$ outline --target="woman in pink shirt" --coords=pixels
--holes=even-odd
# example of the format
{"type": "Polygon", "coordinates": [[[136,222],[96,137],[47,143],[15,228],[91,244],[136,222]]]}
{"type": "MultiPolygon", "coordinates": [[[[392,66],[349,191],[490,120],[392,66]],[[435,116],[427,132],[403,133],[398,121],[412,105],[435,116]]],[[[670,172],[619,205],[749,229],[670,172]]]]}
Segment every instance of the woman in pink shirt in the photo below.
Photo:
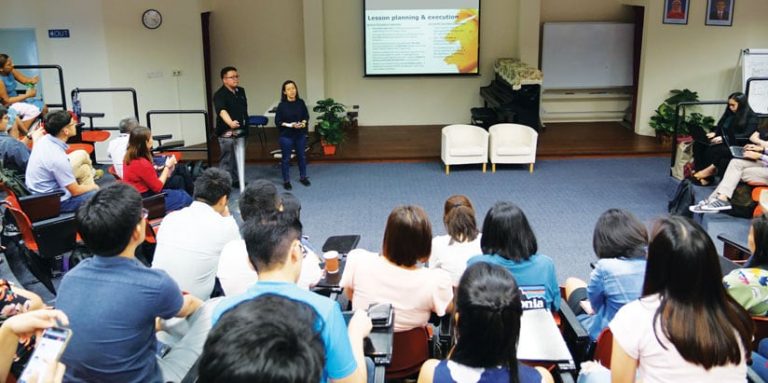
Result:
{"type": "Polygon", "coordinates": [[[345,290],[352,301],[354,309],[367,309],[372,303],[391,303],[395,311],[394,329],[397,333],[426,325],[432,312],[440,316],[444,316],[453,296],[452,284],[449,274],[443,270],[426,268],[423,264],[428,260],[431,252],[432,238],[431,224],[424,210],[417,206],[401,206],[394,209],[389,216],[384,234],[382,255],[357,249],[350,252],[340,284],[345,290]]]}

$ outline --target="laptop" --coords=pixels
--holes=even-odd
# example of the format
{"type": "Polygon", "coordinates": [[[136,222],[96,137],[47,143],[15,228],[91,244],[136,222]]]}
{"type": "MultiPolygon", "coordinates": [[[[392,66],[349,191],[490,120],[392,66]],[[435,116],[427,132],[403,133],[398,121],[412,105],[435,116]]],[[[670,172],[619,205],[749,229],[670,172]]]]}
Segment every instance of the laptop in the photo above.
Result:
{"type": "Polygon", "coordinates": [[[745,159],[744,154],[744,147],[740,146],[734,146],[730,144],[728,134],[723,134],[723,141],[725,144],[729,149],[733,158],[741,159],[745,159]]]}

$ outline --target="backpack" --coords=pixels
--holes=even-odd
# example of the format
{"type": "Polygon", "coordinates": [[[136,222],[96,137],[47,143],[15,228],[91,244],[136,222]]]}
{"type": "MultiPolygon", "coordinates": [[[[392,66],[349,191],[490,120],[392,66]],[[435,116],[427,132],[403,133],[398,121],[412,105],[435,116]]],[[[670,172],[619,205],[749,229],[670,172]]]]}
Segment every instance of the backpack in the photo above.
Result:
{"type": "Polygon", "coordinates": [[[671,215],[677,215],[692,218],[693,214],[689,209],[690,206],[695,204],[693,185],[689,179],[684,179],[679,184],[672,199],[668,202],[668,210],[671,215]]]}
{"type": "Polygon", "coordinates": [[[752,191],[754,187],[744,183],[740,183],[734,191],[730,200],[732,208],[723,212],[727,214],[736,217],[747,218],[751,218],[758,203],[752,199],[752,191]]]}

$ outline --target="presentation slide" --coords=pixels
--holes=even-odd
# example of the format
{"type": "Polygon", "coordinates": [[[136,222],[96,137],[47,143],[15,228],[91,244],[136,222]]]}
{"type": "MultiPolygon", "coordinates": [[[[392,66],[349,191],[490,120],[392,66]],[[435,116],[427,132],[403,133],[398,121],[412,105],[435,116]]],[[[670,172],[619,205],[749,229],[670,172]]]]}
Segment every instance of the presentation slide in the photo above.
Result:
{"type": "Polygon", "coordinates": [[[480,0],[365,0],[365,76],[407,75],[444,75],[448,74],[465,75],[478,75],[480,0]]]}

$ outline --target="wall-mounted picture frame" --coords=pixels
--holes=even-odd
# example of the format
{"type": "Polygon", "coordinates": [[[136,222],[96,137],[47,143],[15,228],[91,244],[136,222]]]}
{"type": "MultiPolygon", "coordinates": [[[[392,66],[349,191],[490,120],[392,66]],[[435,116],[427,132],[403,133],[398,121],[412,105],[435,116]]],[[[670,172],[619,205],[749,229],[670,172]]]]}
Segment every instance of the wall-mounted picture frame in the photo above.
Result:
{"type": "Polygon", "coordinates": [[[665,0],[663,19],[663,24],[672,24],[685,25],[688,23],[688,19],[690,0],[665,0]]]}
{"type": "Polygon", "coordinates": [[[733,13],[735,0],[708,0],[706,17],[705,21],[705,25],[720,26],[732,26],[733,22],[733,13]]]}

